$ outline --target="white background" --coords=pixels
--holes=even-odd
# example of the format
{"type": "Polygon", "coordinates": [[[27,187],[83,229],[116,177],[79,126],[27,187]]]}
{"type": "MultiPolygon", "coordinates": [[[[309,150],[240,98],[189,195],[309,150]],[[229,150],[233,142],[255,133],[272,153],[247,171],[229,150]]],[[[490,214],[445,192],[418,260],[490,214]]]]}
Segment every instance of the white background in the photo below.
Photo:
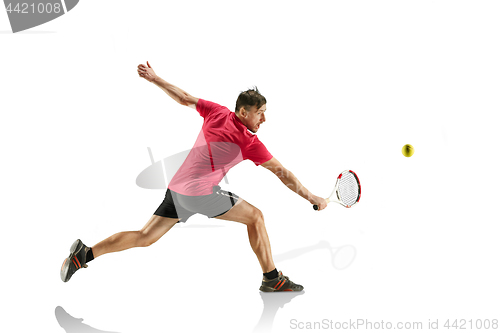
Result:
{"type": "Polygon", "coordinates": [[[74,9],[58,19],[18,34],[12,34],[6,12],[0,11],[1,174],[1,230],[2,332],[64,332],[54,313],[58,306],[88,326],[65,327],[69,332],[99,330],[118,332],[247,332],[271,329],[277,332],[293,331],[290,321],[311,322],[327,319],[339,322],[360,319],[395,322],[438,320],[441,327],[447,319],[499,319],[498,169],[500,61],[500,4],[495,1],[310,1],[81,1],[74,9]],[[335,204],[320,212],[281,184],[271,173],[246,160],[228,173],[229,184],[220,184],[263,210],[278,269],[305,286],[305,293],[289,301],[278,295],[273,299],[259,294],[261,272],[243,225],[197,216],[174,228],[153,246],[103,256],[62,284],[58,271],[74,239],[81,238],[89,247],[116,232],[141,229],[164,198],[164,190],[146,190],[135,185],[136,176],[150,164],[147,146],[157,160],[191,148],[203,120],[194,110],[178,105],[159,89],[137,76],[136,66],[148,60],[159,76],[196,96],[233,108],[239,92],[256,85],[267,99],[267,120],[257,134],[271,152],[315,194],[328,196],[338,173],[347,168],[357,172],[364,190],[359,205],[349,210],[335,204]],[[412,158],[401,155],[402,145],[409,143],[416,148],[412,158]]]}

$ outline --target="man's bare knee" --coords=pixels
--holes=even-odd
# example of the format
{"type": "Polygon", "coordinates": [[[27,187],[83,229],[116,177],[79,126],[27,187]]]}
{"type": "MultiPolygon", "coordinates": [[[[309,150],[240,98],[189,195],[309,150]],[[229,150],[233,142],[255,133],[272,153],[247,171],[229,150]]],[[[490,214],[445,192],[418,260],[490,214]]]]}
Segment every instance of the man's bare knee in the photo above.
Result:
{"type": "Polygon", "coordinates": [[[264,217],[262,212],[257,208],[256,207],[252,213],[251,225],[257,225],[264,224],[264,217]]]}
{"type": "Polygon", "coordinates": [[[137,247],[147,247],[151,245],[156,242],[156,240],[151,238],[151,237],[147,232],[140,230],[142,231],[137,231],[138,235],[137,240],[137,247]]]}

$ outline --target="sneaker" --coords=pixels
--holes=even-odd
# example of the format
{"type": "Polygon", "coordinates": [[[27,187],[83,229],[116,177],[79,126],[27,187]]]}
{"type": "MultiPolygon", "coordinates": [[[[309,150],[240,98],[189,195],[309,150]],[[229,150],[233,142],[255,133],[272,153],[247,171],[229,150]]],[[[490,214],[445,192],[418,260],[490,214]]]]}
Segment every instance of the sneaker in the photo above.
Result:
{"type": "Polygon", "coordinates": [[[86,260],[86,255],[90,248],[86,246],[79,238],[72,245],[70,249],[70,253],[69,257],[65,259],[61,268],[60,275],[63,282],[69,281],[72,275],[79,269],[83,267],[87,269],[86,260]]]}
{"type": "Polygon", "coordinates": [[[301,291],[305,288],[301,285],[295,284],[294,282],[290,281],[288,277],[283,275],[280,270],[278,278],[272,279],[268,279],[264,277],[259,291],[268,292],[293,291],[301,291]]]}

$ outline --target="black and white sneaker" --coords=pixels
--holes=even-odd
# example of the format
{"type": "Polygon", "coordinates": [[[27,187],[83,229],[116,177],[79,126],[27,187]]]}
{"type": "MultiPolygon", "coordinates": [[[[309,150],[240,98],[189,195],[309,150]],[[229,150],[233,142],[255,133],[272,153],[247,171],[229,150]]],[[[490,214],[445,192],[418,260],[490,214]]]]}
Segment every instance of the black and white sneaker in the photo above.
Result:
{"type": "Polygon", "coordinates": [[[86,261],[86,257],[87,253],[91,248],[84,245],[82,241],[78,238],[72,245],[70,249],[70,253],[69,257],[65,259],[61,268],[60,275],[63,282],[69,281],[73,274],[82,267],[87,268],[86,261]]]}
{"type": "Polygon", "coordinates": [[[301,291],[305,288],[301,285],[296,284],[289,279],[288,277],[283,275],[280,270],[278,278],[272,279],[268,279],[265,277],[263,278],[261,288],[260,286],[260,291],[265,292],[270,292],[291,291],[301,291]]]}

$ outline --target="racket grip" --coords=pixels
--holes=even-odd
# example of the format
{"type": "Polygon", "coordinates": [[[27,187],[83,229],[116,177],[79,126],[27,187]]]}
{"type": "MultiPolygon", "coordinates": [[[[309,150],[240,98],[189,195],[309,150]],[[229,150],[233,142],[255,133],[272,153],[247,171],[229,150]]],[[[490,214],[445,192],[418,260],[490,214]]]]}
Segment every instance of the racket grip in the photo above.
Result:
{"type": "MultiPolygon", "coordinates": [[[[317,205],[313,205],[313,209],[317,211],[319,208],[319,206],[317,205]]],[[[328,198],[326,199],[325,199],[328,204],[330,201],[330,199],[328,198]]]]}

